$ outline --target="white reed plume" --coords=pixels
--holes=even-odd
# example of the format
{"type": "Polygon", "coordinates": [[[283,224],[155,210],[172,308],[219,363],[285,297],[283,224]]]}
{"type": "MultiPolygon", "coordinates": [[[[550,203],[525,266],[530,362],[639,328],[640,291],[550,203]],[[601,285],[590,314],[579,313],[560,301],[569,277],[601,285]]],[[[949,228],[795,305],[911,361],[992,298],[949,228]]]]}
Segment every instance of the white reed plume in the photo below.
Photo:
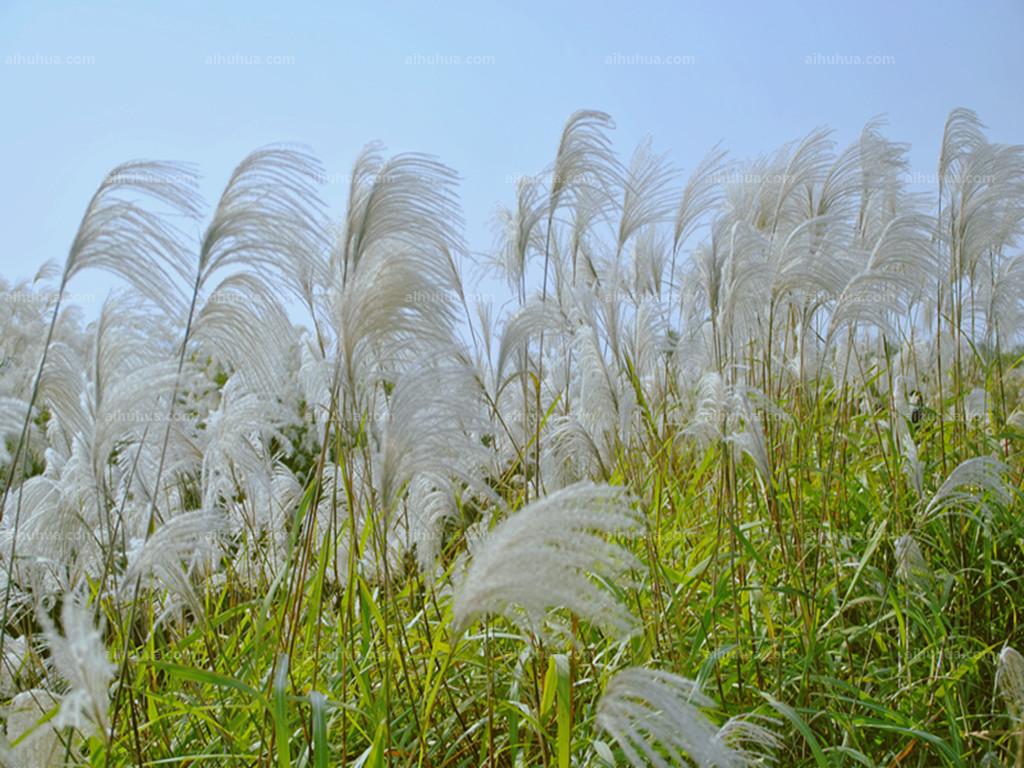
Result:
{"type": "Polygon", "coordinates": [[[41,614],[40,620],[44,627],[46,642],[54,668],[70,687],[62,699],[59,713],[53,723],[58,727],[69,726],[87,733],[94,732],[106,738],[109,733],[108,710],[110,685],[115,673],[115,665],[109,660],[100,630],[93,623],[91,612],[81,598],[74,594],[66,594],[62,608],[62,632],[58,632],[46,616],[41,614]]]}
{"type": "Polygon", "coordinates": [[[598,704],[597,723],[618,742],[630,764],[636,768],[652,765],[664,768],[694,764],[701,768],[741,768],[758,763],[780,744],[778,737],[749,717],[735,717],[719,728],[701,710],[713,707],[715,703],[702,693],[697,682],[663,671],[633,667],[617,673],[608,684],[598,704]]]}
{"type": "Polygon", "coordinates": [[[933,573],[916,540],[909,533],[897,538],[894,544],[897,577],[907,583],[915,586],[923,590],[927,590],[933,582],[933,573]]]}
{"type": "Polygon", "coordinates": [[[606,539],[606,535],[634,533],[642,523],[640,514],[632,509],[624,492],[617,488],[580,482],[527,505],[494,528],[479,547],[454,595],[452,633],[458,637],[477,616],[499,613],[525,631],[544,636],[549,610],[563,608],[622,637],[636,628],[636,619],[608,588],[607,582],[639,564],[624,547],[606,539]]]}

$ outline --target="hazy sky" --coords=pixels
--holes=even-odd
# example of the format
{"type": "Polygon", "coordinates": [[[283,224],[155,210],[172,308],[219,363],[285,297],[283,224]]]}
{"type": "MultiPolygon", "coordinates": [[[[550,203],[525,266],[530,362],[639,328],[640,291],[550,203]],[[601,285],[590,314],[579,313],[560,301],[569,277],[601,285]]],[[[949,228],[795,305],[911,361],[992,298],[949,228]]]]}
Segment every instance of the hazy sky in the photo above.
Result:
{"type": "MultiPolygon", "coordinates": [[[[214,201],[231,169],[250,149],[282,140],[307,144],[322,158],[331,179],[324,193],[332,207],[341,209],[349,166],[364,143],[379,139],[392,151],[418,150],[436,154],[460,173],[469,242],[476,251],[491,247],[494,206],[512,199],[516,175],[539,172],[552,158],[564,119],[577,108],[603,109],[616,119],[615,146],[625,154],[646,134],[686,172],[718,141],[738,159],[760,155],[821,125],[834,127],[842,144],[854,138],[869,117],[886,113],[889,137],[912,143],[912,166],[923,182],[933,172],[945,116],[956,105],[976,109],[997,141],[1024,143],[1024,2],[792,2],[752,3],[469,2],[351,3],[254,2],[44,2],[0,0],[0,151],[2,158],[0,276],[29,277],[46,258],[63,260],[84,207],[103,174],[122,160],[141,158],[188,160],[200,164],[207,198],[214,201]]],[[[73,288],[105,292],[107,277],[88,277],[73,288]]]]}

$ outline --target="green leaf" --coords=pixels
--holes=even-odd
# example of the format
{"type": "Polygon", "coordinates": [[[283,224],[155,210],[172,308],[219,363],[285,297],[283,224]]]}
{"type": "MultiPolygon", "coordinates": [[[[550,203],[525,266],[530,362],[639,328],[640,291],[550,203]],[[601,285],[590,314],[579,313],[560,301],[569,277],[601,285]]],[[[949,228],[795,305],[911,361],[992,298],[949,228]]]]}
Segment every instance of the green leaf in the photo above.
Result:
{"type": "Polygon", "coordinates": [[[820,744],[807,723],[793,708],[762,691],[761,695],[769,702],[773,708],[789,720],[804,738],[811,750],[817,766],[827,768],[830,764],[820,744]]]}
{"type": "Polygon", "coordinates": [[[569,768],[570,762],[571,740],[570,681],[570,667],[568,658],[563,654],[556,654],[551,659],[557,671],[557,746],[558,768],[569,768]]]}
{"type": "Polygon", "coordinates": [[[313,741],[314,764],[315,768],[328,768],[329,750],[327,738],[326,705],[326,699],[324,695],[315,691],[309,695],[312,707],[313,741]]]}
{"type": "Polygon", "coordinates": [[[290,741],[287,720],[287,713],[286,692],[287,688],[289,659],[287,654],[282,653],[279,658],[275,675],[273,687],[273,707],[272,711],[275,725],[275,739],[279,768],[290,768],[291,764],[290,755],[290,741]]]}

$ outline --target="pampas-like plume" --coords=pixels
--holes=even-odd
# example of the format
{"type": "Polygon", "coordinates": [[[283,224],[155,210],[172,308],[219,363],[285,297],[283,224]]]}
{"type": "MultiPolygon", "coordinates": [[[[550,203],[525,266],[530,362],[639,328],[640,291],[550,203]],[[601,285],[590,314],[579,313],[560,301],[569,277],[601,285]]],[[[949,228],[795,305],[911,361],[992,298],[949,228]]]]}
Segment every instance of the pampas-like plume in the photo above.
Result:
{"type": "Polygon", "coordinates": [[[897,319],[909,314],[909,304],[932,287],[935,276],[935,261],[928,237],[928,221],[919,216],[905,215],[892,219],[884,228],[868,254],[863,268],[847,283],[838,299],[833,313],[827,338],[831,340],[839,328],[855,323],[862,323],[877,327],[889,338],[898,338],[899,334],[897,319]]]}
{"type": "Polygon", "coordinates": [[[0,658],[0,697],[7,699],[15,695],[19,691],[18,679],[26,664],[26,660],[28,656],[28,645],[24,636],[13,638],[5,635],[3,646],[3,654],[0,658]]]}
{"type": "Polygon", "coordinates": [[[1024,656],[1010,646],[1006,646],[999,655],[995,680],[996,687],[1004,697],[1011,717],[1018,722],[1024,722],[1024,656]]]}
{"type": "Polygon", "coordinates": [[[479,389],[469,369],[455,368],[448,369],[427,368],[406,374],[396,385],[390,401],[388,418],[382,429],[378,475],[382,504],[386,514],[394,511],[401,494],[415,475],[422,473],[459,474],[463,481],[476,484],[474,459],[479,467],[485,460],[480,442],[472,438],[485,424],[479,402],[479,389]]]}
{"type": "MultiPolygon", "coordinates": [[[[719,374],[711,372],[703,375],[698,385],[696,409],[691,424],[685,429],[684,434],[692,434],[705,445],[716,439],[731,444],[736,451],[748,454],[765,479],[771,478],[770,462],[764,430],[751,398],[756,393],[739,385],[727,385],[719,374]]],[[[762,404],[776,411],[765,399],[761,397],[762,404]]]]}
{"type": "Polygon", "coordinates": [[[674,195],[670,185],[675,181],[676,173],[668,163],[665,155],[655,154],[651,147],[651,140],[647,139],[637,147],[623,181],[624,187],[617,241],[619,251],[637,231],[647,226],[666,222],[674,206],[674,195]]]}
{"type": "Polygon", "coordinates": [[[722,195],[721,178],[726,169],[725,158],[727,153],[716,148],[710,152],[692,172],[684,188],[676,213],[673,236],[673,254],[680,248],[698,227],[703,219],[721,201],[722,195]]]}
{"type": "Polygon", "coordinates": [[[52,720],[41,722],[48,713],[59,706],[60,698],[48,690],[37,688],[17,693],[6,710],[6,735],[8,743],[18,742],[16,746],[1,753],[2,763],[6,768],[51,768],[64,765],[65,746],[62,742],[57,724],[52,720]]]}
{"type": "Polygon", "coordinates": [[[1005,349],[1011,348],[1024,329],[1024,252],[1002,261],[995,266],[995,274],[992,280],[982,282],[979,287],[979,297],[985,306],[986,326],[990,343],[997,342],[1005,349]]]}
{"type": "Polygon", "coordinates": [[[598,579],[614,578],[639,564],[625,548],[606,539],[606,535],[633,533],[640,525],[643,517],[632,509],[623,490],[584,482],[572,485],[522,508],[493,529],[476,552],[454,596],[452,632],[458,637],[477,616],[499,613],[525,631],[544,636],[549,610],[564,607],[588,621],[623,637],[636,627],[635,618],[598,579]]]}
{"type": "Polygon", "coordinates": [[[249,390],[271,398],[287,389],[287,380],[291,369],[297,366],[299,353],[297,335],[279,300],[265,283],[251,274],[240,273],[225,278],[208,298],[195,320],[192,337],[199,350],[231,374],[238,376],[249,390]]]}
{"type": "Polygon", "coordinates": [[[609,683],[598,705],[597,723],[618,742],[630,764],[636,768],[653,765],[663,768],[695,764],[700,768],[740,768],[751,765],[779,746],[779,740],[771,731],[746,717],[733,718],[720,728],[716,727],[701,710],[714,706],[714,702],[702,693],[697,682],[663,671],[630,667],[616,674],[609,683]]]}
{"type": "Polygon", "coordinates": [[[456,296],[453,260],[464,248],[460,234],[461,218],[454,194],[455,173],[429,156],[415,154],[399,155],[385,162],[372,147],[358,159],[353,174],[344,229],[337,239],[328,268],[331,277],[327,320],[336,337],[338,376],[331,391],[341,386],[348,390],[349,406],[387,372],[410,367],[410,361],[439,357],[450,351],[456,296]]]}
{"type": "Polygon", "coordinates": [[[496,376],[499,389],[503,387],[510,377],[526,375],[529,371],[523,370],[507,371],[509,364],[517,355],[528,351],[530,339],[545,332],[550,339],[553,334],[566,333],[570,327],[568,319],[559,307],[552,303],[538,300],[531,300],[509,319],[503,329],[497,357],[496,376]]]}
{"type": "Polygon", "coordinates": [[[933,581],[933,574],[916,540],[909,534],[905,534],[897,539],[894,544],[897,577],[907,583],[922,589],[927,589],[933,581]]]}
{"type": "Polygon", "coordinates": [[[270,146],[251,153],[235,169],[222,194],[212,220],[204,235],[199,254],[198,273],[190,276],[200,288],[216,272],[232,265],[247,266],[264,275],[279,275],[298,297],[311,279],[327,280],[321,265],[329,244],[323,207],[316,188],[323,174],[319,161],[302,150],[279,146],[270,146]]]}
{"type": "Polygon", "coordinates": [[[612,151],[607,131],[615,126],[611,118],[607,113],[590,110],[579,110],[571,116],[564,127],[553,167],[550,191],[550,214],[563,202],[567,202],[583,190],[591,189],[606,195],[610,194],[621,176],[619,164],[612,151]]]}
{"type": "Polygon", "coordinates": [[[186,165],[162,162],[135,161],[123,164],[112,170],[94,194],[83,217],[67,257],[61,286],[84,269],[101,268],[121,276],[140,292],[174,317],[179,317],[186,305],[179,278],[188,278],[188,250],[180,232],[165,222],[164,218],[141,206],[136,198],[147,198],[169,209],[172,214],[197,219],[201,212],[197,178],[194,169],[186,165]]]}
{"type": "MultiPolygon", "coordinates": [[[[0,466],[8,463],[12,458],[7,446],[7,439],[19,435],[24,423],[29,420],[28,404],[19,398],[0,396],[0,466]]],[[[33,445],[37,430],[30,422],[28,441],[29,446],[33,445]]]]}
{"type": "Polygon", "coordinates": [[[1013,499],[1013,489],[1006,483],[1005,475],[1009,468],[999,460],[986,456],[966,460],[955,468],[935,493],[924,511],[925,518],[952,508],[964,509],[977,505],[981,506],[982,511],[987,511],[989,499],[1001,504],[1007,504],[1013,499]]]}
{"type": "Polygon", "coordinates": [[[457,174],[431,156],[415,153],[402,154],[385,161],[380,156],[379,147],[369,146],[358,159],[352,175],[344,233],[335,250],[336,271],[341,275],[343,284],[368,253],[382,246],[405,251],[404,246],[435,255],[462,251],[463,245],[459,232],[462,222],[454,193],[457,174]]]}
{"type": "Polygon", "coordinates": [[[223,500],[229,500],[234,496],[240,482],[258,477],[266,479],[266,461],[270,443],[275,440],[287,447],[287,440],[281,430],[292,415],[279,403],[246,390],[239,380],[232,378],[223,387],[219,407],[208,414],[201,444],[196,446],[196,452],[202,454],[202,487],[203,509],[212,510],[223,500]]]}
{"type": "Polygon", "coordinates": [[[535,177],[526,176],[520,178],[517,183],[516,204],[514,209],[503,207],[498,210],[497,221],[499,242],[496,256],[492,261],[493,265],[503,276],[510,290],[522,291],[529,254],[543,251],[544,238],[541,226],[545,213],[544,200],[539,182],[535,177]]]}
{"type": "Polygon", "coordinates": [[[200,617],[204,616],[203,605],[192,584],[189,573],[195,565],[204,565],[216,552],[217,536],[225,526],[226,520],[223,513],[200,510],[177,515],[163,524],[144,542],[139,542],[140,546],[128,553],[128,565],[122,581],[122,591],[129,596],[139,578],[151,577],[155,583],[165,588],[187,604],[194,616],[200,617]]]}
{"type": "Polygon", "coordinates": [[[116,667],[110,662],[100,631],[93,625],[91,612],[77,595],[67,594],[64,600],[61,613],[63,632],[58,632],[47,616],[41,615],[40,620],[45,629],[46,641],[54,667],[71,688],[62,700],[60,710],[54,722],[57,727],[69,726],[87,732],[95,732],[105,737],[110,733],[107,715],[109,701],[109,689],[116,667]]]}

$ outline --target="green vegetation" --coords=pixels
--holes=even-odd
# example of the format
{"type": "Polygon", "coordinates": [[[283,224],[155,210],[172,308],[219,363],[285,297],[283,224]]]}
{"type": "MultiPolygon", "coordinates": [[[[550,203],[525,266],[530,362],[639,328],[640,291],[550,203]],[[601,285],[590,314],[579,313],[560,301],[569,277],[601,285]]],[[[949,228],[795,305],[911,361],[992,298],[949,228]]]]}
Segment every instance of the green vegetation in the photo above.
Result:
{"type": "Polygon", "coordinates": [[[947,123],[934,198],[906,190],[904,150],[870,124],[855,145],[837,153],[825,131],[744,166],[713,153],[685,182],[645,144],[624,164],[610,152],[608,116],[585,111],[570,118],[548,173],[521,181],[490,263],[513,299],[496,307],[467,288],[453,173],[427,156],[360,156],[341,227],[332,227],[316,192],[317,163],[292,147],[258,150],[237,168],[197,245],[181,221],[203,217],[190,169],[164,163],[116,168],[91,202],[66,263],[31,286],[4,286],[0,413],[5,481],[0,546],[5,598],[0,693],[9,700],[4,759],[14,766],[344,766],[597,766],[623,764],[834,766],[1024,766],[1024,633],[1017,610],[1024,605],[1024,359],[1019,346],[1024,319],[1024,150],[988,143],[974,114],[957,109],[947,123]],[[85,269],[107,269],[128,282],[87,326],[62,303],[73,277],[85,269]]]}

